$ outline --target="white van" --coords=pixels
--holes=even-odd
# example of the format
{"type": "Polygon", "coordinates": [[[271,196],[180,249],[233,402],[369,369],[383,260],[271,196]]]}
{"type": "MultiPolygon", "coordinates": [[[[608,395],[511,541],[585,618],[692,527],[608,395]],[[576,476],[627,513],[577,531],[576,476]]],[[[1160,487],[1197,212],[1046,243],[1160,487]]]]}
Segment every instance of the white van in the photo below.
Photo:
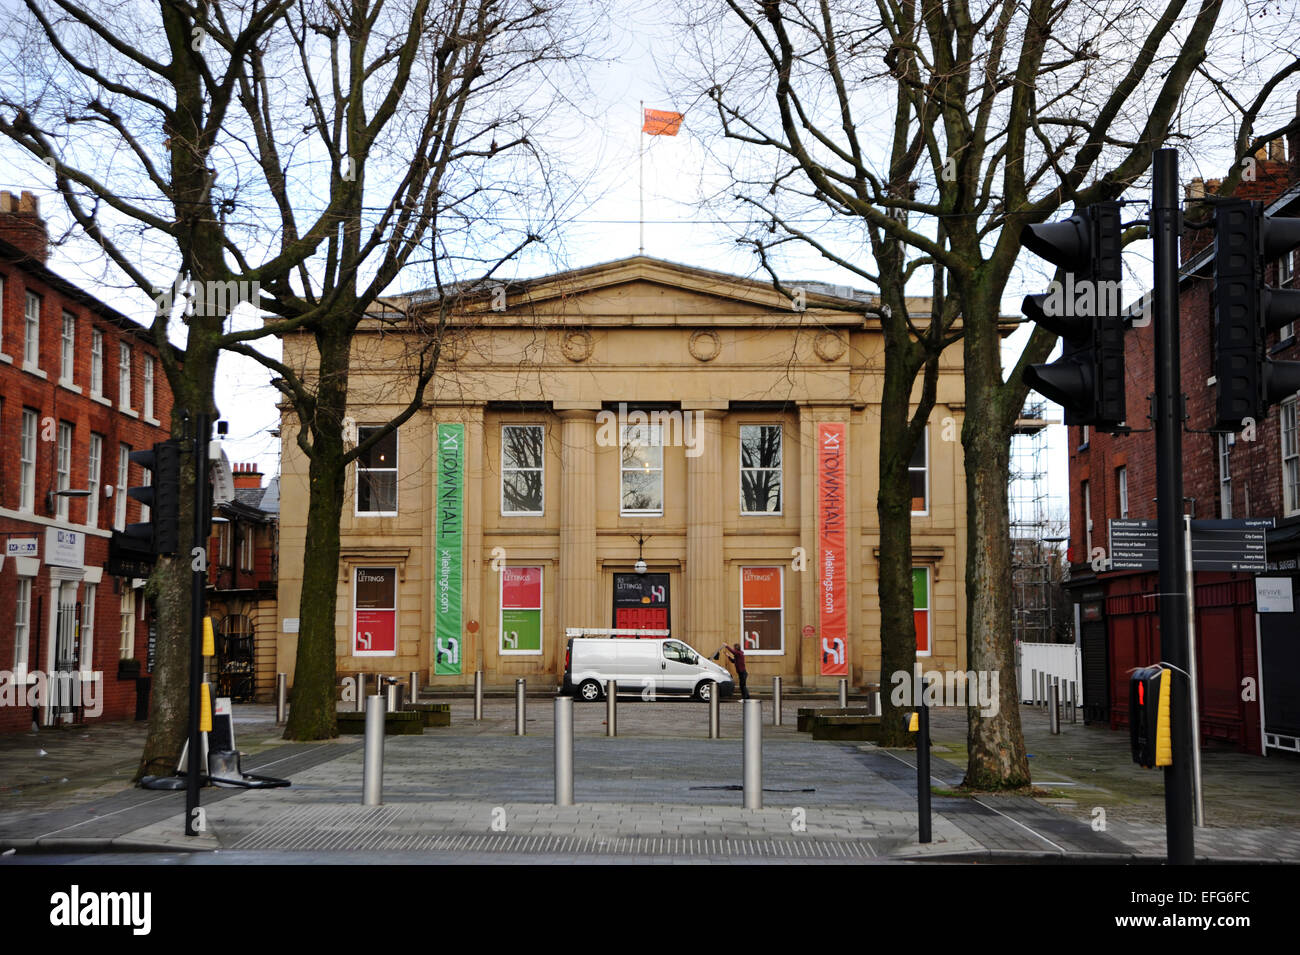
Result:
{"type": "Polygon", "coordinates": [[[734,692],[734,684],[729,672],[683,642],[670,638],[628,638],[573,637],[568,640],[561,693],[587,702],[603,699],[607,680],[617,680],[619,695],[640,696],[648,689],[657,694],[690,695],[699,700],[708,701],[712,683],[717,681],[722,699],[734,692]]]}

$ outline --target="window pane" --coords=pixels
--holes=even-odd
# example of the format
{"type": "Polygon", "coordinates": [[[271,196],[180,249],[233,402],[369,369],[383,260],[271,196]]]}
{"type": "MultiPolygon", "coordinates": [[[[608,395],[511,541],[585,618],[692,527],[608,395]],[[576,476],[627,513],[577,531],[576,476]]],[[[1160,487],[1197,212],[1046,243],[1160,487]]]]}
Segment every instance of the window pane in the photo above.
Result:
{"type": "Polygon", "coordinates": [[[542,468],[542,452],[543,430],[542,426],[506,426],[503,430],[503,468],[542,468]]]}
{"type": "Polygon", "coordinates": [[[912,500],[911,507],[912,511],[923,511],[927,510],[926,493],[926,475],[924,470],[911,470],[909,474],[910,491],[912,500]]]}
{"type": "Polygon", "coordinates": [[[916,468],[925,468],[927,464],[927,450],[928,430],[918,442],[914,450],[909,463],[909,467],[916,468]]]}
{"type": "Polygon", "coordinates": [[[396,471],[358,471],[358,510],[364,512],[393,512],[397,510],[396,493],[396,471]]]}
{"type": "Polygon", "coordinates": [[[361,609],[395,609],[395,590],[396,574],[394,568],[366,568],[357,568],[356,575],[356,608],[361,609]]]}
{"type": "MultiPolygon", "coordinates": [[[[367,452],[358,458],[360,468],[395,468],[397,457],[397,434],[395,429],[378,442],[367,452]]],[[[358,428],[358,441],[364,441],[379,428],[358,428]]]]}
{"type": "Polygon", "coordinates": [[[780,651],[782,647],[781,617],[783,612],[778,609],[747,609],[743,611],[744,650],[780,651]]]}
{"type": "Polygon", "coordinates": [[[745,512],[779,512],[781,508],[780,485],[780,470],[749,470],[742,472],[742,485],[743,503],[742,507],[745,512]]]}
{"type": "Polygon", "coordinates": [[[638,471],[624,471],[622,477],[622,510],[627,511],[639,510],[662,511],[662,472],[645,473],[638,471]]]}
{"type": "Polygon", "coordinates": [[[622,450],[622,460],[624,468],[633,469],[642,469],[646,468],[655,469],[662,467],[662,447],[654,445],[626,443],[622,450]]]}
{"type": "Polygon", "coordinates": [[[503,476],[504,509],[508,512],[521,512],[540,513],[542,509],[542,472],[538,470],[510,471],[503,476]]]}
{"type": "Polygon", "coordinates": [[[775,468],[781,466],[781,426],[757,425],[759,426],[741,425],[741,467],[750,468],[760,467],[767,468],[775,468]]]}
{"type": "Polygon", "coordinates": [[[927,571],[923,568],[913,568],[914,610],[929,609],[929,584],[927,571]]]}

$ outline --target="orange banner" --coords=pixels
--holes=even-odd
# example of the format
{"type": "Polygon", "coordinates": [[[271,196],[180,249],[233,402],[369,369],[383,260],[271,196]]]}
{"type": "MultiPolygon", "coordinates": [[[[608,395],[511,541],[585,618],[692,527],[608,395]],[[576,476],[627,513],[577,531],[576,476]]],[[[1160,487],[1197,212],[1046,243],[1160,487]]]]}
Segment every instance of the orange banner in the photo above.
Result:
{"type": "Polygon", "coordinates": [[[847,517],[846,474],[846,426],[840,423],[824,423],[817,427],[817,459],[818,599],[821,640],[821,676],[848,676],[846,521],[847,517]]]}
{"type": "Polygon", "coordinates": [[[651,109],[644,109],[642,132],[651,135],[664,135],[673,136],[677,135],[684,117],[681,113],[651,109]]]}

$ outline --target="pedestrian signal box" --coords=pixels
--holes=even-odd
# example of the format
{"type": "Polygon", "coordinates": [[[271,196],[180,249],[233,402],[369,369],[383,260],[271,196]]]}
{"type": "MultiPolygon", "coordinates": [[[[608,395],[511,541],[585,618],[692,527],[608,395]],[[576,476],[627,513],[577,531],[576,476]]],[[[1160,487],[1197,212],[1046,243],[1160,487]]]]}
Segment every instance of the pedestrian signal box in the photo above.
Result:
{"type": "Polygon", "coordinates": [[[1170,720],[1172,671],[1159,665],[1135,670],[1130,678],[1130,732],[1133,761],[1144,767],[1152,768],[1172,765],[1171,725],[1170,720]]]}

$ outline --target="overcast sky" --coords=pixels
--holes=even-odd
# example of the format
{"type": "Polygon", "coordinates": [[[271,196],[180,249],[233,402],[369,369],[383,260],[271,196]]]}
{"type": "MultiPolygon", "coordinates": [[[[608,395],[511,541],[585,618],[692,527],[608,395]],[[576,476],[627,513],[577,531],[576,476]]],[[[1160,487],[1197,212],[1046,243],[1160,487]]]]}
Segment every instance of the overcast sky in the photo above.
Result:
{"type": "MultiPolygon", "coordinates": [[[[715,121],[709,101],[696,98],[673,78],[682,67],[683,45],[674,22],[676,4],[647,2],[616,3],[617,16],[610,25],[604,60],[587,75],[595,98],[574,115],[570,146],[574,165],[592,179],[571,211],[572,218],[548,245],[520,261],[510,274],[527,277],[634,255],[638,249],[638,151],[645,148],[645,253],[691,265],[760,278],[752,252],[734,242],[743,226],[734,207],[704,201],[719,186],[718,169],[711,163],[709,141],[715,121]],[[640,101],[648,107],[685,112],[687,118],[678,137],[643,137],[640,133],[640,101]]],[[[231,462],[254,461],[269,475],[278,472],[279,442],[271,433],[280,423],[267,371],[252,360],[223,355],[218,376],[217,402],[231,430],[225,446],[231,462]]],[[[51,266],[110,305],[147,324],[152,305],[142,294],[122,291],[120,280],[106,281],[103,256],[90,242],[75,235],[54,250],[51,266]]],[[[0,186],[11,191],[29,189],[37,193],[54,237],[64,233],[69,220],[46,169],[17,152],[9,142],[0,143],[0,186]]],[[[791,249],[784,264],[790,278],[814,278],[862,287],[862,281],[840,271],[809,251],[791,249]]],[[[1017,313],[1022,295],[1043,289],[1048,277],[1023,255],[1020,269],[1008,288],[1003,311],[1017,313]]],[[[1222,176],[1225,153],[1207,148],[1184,159],[1182,178],[1222,176]]],[[[1125,255],[1131,275],[1126,297],[1136,295],[1149,280],[1149,248],[1145,242],[1125,255]]],[[[1063,492],[1066,463],[1064,429],[1057,427],[1051,437],[1050,465],[1054,487],[1063,492]]],[[[1020,332],[1008,342],[1008,361],[1017,353],[1025,337],[1020,332]]],[[[1048,415],[1060,421],[1060,409],[1052,405],[1048,415]]],[[[1062,509],[1065,500],[1059,493],[1053,506],[1062,509]]],[[[274,341],[260,346],[275,355],[274,341]]]]}

